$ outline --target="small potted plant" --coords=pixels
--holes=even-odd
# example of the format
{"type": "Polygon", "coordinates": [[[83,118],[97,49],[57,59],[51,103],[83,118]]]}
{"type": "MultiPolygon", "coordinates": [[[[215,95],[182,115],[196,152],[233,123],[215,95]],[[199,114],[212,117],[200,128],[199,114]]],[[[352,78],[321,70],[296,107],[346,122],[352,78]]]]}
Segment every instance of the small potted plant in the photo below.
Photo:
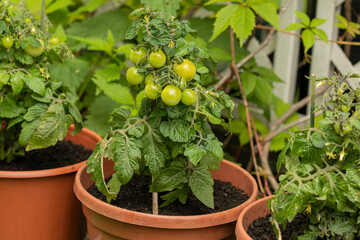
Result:
{"type": "MultiPolygon", "coordinates": [[[[265,208],[268,199],[262,201],[262,208],[266,209],[257,217],[263,217],[271,211],[271,218],[277,238],[287,239],[282,236],[285,227],[290,225],[294,219],[303,218],[299,225],[296,232],[288,233],[288,237],[295,236],[299,239],[359,239],[360,235],[359,227],[360,221],[360,163],[359,159],[360,153],[360,121],[359,116],[360,108],[359,104],[360,88],[353,89],[348,85],[349,78],[359,78],[358,73],[344,76],[336,76],[329,78],[316,79],[320,84],[327,83],[330,87],[325,95],[323,104],[315,109],[323,112],[323,119],[319,121],[319,126],[301,130],[295,133],[287,142],[278,159],[277,168],[285,167],[286,172],[280,176],[280,184],[279,188],[269,202],[270,210],[265,208]]],[[[244,233],[249,224],[244,228],[240,222],[248,222],[251,214],[255,210],[250,208],[241,214],[237,230],[239,234],[244,233]]],[[[237,235],[240,239],[252,239],[248,236],[237,235]]]]}
{"type": "Polygon", "coordinates": [[[221,115],[223,110],[230,120],[234,105],[228,95],[205,88],[201,85],[209,73],[208,63],[215,63],[205,49],[197,46],[195,42],[189,42],[185,40],[187,34],[191,34],[195,31],[190,28],[187,21],[179,21],[168,15],[148,9],[137,9],[130,15],[136,19],[126,33],[126,38],[136,43],[130,54],[130,60],[134,65],[127,70],[126,77],[134,97],[139,101],[141,94],[146,93],[141,102],[141,106],[136,115],[132,115],[128,109],[121,108],[114,111],[112,115],[111,126],[105,138],[98,143],[87,162],[88,166],[80,169],[77,175],[74,188],[77,196],[83,204],[83,209],[88,222],[89,239],[102,239],[110,235],[116,239],[221,239],[233,235],[235,220],[242,209],[257,198],[257,185],[251,175],[238,166],[223,159],[222,143],[218,140],[212,131],[209,123],[227,125],[221,115]],[[213,190],[214,178],[231,182],[236,186],[241,188],[251,197],[245,203],[229,210],[212,214],[189,216],[178,216],[158,215],[158,193],[167,192],[161,196],[163,207],[177,201],[186,204],[191,193],[207,207],[214,208],[213,190]],[[136,174],[146,175],[150,180],[148,191],[152,192],[153,199],[152,214],[133,211],[113,206],[90,195],[86,190],[95,182],[96,187],[110,200],[116,198],[120,188],[124,187],[136,174]]]}
{"type": "Polygon", "coordinates": [[[48,25],[43,22],[41,31],[39,22],[27,11],[20,6],[13,5],[7,1],[1,1],[0,6],[0,119],[1,123],[0,138],[0,187],[1,191],[0,202],[0,239],[79,239],[81,228],[81,211],[80,206],[72,190],[75,173],[80,166],[84,165],[87,157],[91,154],[91,150],[101,138],[96,134],[82,128],[82,117],[76,106],[77,97],[51,76],[48,70],[48,65],[54,61],[62,61],[63,58],[72,56],[65,44],[59,43],[58,39],[45,33],[48,29],[48,25]],[[57,147],[49,148],[65,138],[84,147],[79,147],[66,141],[61,145],[65,147],[59,152],[57,147]],[[73,155],[76,161],[67,166],[61,162],[70,157],[57,154],[73,155]],[[80,159],[76,159],[80,150],[86,154],[80,159]],[[77,136],[70,135],[80,132],[77,136]],[[65,148],[73,145],[73,148],[65,148]]]}

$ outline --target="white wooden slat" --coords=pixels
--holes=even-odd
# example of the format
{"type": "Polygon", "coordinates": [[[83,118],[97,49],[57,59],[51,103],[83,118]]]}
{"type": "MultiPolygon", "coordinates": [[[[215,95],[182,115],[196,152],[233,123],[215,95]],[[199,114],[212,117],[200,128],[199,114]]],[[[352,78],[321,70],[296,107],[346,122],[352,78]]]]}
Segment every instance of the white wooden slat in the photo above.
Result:
{"type": "MultiPolygon", "coordinates": [[[[267,54],[267,53],[263,50],[256,54],[254,58],[255,58],[256,62],[258,65],[272,69],[273,68],[272,63],[269,58],[267,54]]],[[[257,49],[259,46],[260,45],[257,39],[255,38],[253,38],[249,41],[247,49],[248,50],[251,52],[257,49]]]]}

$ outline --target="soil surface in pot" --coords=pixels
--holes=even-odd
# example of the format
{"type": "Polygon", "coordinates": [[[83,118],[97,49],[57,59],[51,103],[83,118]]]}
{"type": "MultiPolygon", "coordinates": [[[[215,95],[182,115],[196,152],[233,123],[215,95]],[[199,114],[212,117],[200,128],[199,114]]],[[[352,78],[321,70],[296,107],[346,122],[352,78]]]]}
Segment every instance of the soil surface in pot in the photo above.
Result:
{"type": "Polygon", "coordinates": [[[11,171],[28,171],[50,169],[72,165],[83,161],[87,159],[92,154],[92,150],[90,150],[80,145],[75,144],[70,141],[65,140],[59,142],[54,146],[49,147],[44,149],[38,149],[26,152],[25,153],[25,157],[19,157],[12,160],[9,164],[5,161],[0,161],[0,170],[11,171]]]}
{"type": "MultiPolygon", "coordinates": [[[[255,240],[277,240],[272,225],[270,221],[270,213],[265,217],[259,218],[253,221],[249,227],[247,231],[248,235],[255,240]]],[[[294,219],[294,220],[286,225],[286,229],[282,233],[282,240],[298,239],[290,237],[296,237],[301,235],[304,231],[301,225],[306,223],[308,218],[303,214],[298,214],[294,219]]],[[[317,240],[325,240],[328,238],[317,238],[317,240]]],[[[355,240],[360,240],[360,238],[355,238],[355,240]]],[[[282,229],[282,226],[279,227],[282,229]]]]}
{"type": "MultiPolygon", "coordinates": [[[[223,182],[215,179],[214,184],[214,209],[208,208],[202,203],[191,193],[188,196],[186,204],[184,205],[177,201],[165,207],[159,208],[159,214],[162,215],[184,216],[191,215],[198,215],[207,214],[224,211],[240,205],[250,197],[240,189],[233,186],[228,182],[223,182]]],[[[111,201],[112,205],[134,211],[152,214],[152,195],[148,189],[150,177],[142,175],[134,175],[128,184],[122,186],[117,198],[111,201]]],[[[98,191],[94,184],[87,190],[91,195],[106,202],[106,197],[98,191]]],[[[159,206],[163,203],[162,199],[160,198],[161,194],[159,194],[159,206]]]]}

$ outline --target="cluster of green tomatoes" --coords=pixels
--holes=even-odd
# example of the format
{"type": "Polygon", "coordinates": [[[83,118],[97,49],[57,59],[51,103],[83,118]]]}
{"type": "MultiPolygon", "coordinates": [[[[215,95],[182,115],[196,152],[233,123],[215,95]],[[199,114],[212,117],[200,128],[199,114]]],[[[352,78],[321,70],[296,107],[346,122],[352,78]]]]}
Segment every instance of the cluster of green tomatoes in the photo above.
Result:
{"type": "Polygon", "coordinates": [[[168,106],[176,106],[180,101],[187,106],[194,104],[197,100],[197,94],[193,89],[187,88],[188,83],[196,76],[196,67],[189,59],[182,59],[182,62],[177,62],[176,60],[168,61],[164,52],[160,49],[156,49],[152,51],[147,51],[145,47],[139,47],[140,46],[131,50],[130,55],[130,60],[135,66],[129,68],[126,73],[126,79],[130,85],[138,85],[145,81],[145,93],[148,98],[154,100],[161,98],[162,102],[168,106]],[[139,66],[146,66],[147,71],[143,72],[139,71],[139,66]]]}

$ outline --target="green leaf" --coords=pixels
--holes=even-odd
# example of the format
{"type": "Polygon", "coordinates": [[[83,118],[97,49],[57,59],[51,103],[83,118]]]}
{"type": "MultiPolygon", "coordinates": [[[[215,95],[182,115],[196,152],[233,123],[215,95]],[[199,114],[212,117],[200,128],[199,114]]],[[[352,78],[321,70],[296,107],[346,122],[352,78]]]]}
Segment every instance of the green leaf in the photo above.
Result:
{"type": "Polygon", "coordinates": [[[323,24],[327,21],[327,19],[315,18],[313,19],[312,19],[310,24],[310,28],[314,28],[319,26],[323,24]]]}
{"type": "Polygon", "coordinates": [[[3,85],[7,84],[10,78],[10,75],[6,73],[6,70],[0,70],[0,83],[4,84],[3,85]]]}
{"type": "Polygon", "coordinates": [[[268,22],[272,25],[277,29],[279,29],[279,17],[277,13],[277,6],[274,2],[261,0],[248,0],[247,3],[257,14],[268,22]]]}
{"type": "Polygon", "coordinates": [[[15,56],[15,58],[23,64],[25,64],[29,65],[34,63],[34,59],[25,52],[21,51],[16,51],[15,56]]]}
{"type": "Polygon", "coordinates": [[[187,147],[186,148],[183,155],[188,157],[190,162],[194,165],[197,165],[201,159],[207,152],[204,146],[202,145],[192,144],[187,147]]]}
{"type": "Polygon", "coordinates": [[[118,179],[121,183],[123,185],[127,184],[132,177],[134,171],[139,169],[139,165],[138,161],[141,157],[141,151],[138,145],[134,138],[129,138],[125,139],[125,137],[121,134],[116,134],[112,143],[111,148],[114,152],[113,160],[115,164],[114,167],[115,172],[118,179]]]}
{"type": "Polygon", "coordinates": [[[209,50],[210,54],[214,59],[218,60],[231,61],[232,59],[232,57],[230,53],[221,48],[215,47],[217,48],[212,48],[209,50]]]}
{"type": "Polygon", "coordinates": [[[19,71],[17,72],[16,72],[14,76],[11,77],[10,82],[14,95],[19,95],[22,89],[23,89],[24,83],[24,76],[26,75],[19,71]]]}
{"type": "Polygon", "coordinates": [[[165,165],[166,160],[171,158],[168,150],[165,144],[156,140],[152,134],[148,133],[144,135],[143,135],[142,139],[143,145],[143,149],[142,153],[145,161],[150,170],[151,174],[156,178],[160,173],[160,171],[165,165]]]}
{"type": "Polygon", "coordinates": [[[79,110],[75,104],[73,103],[71,103],[69,107],[69,112],[74,118],[76,122],[81,123],[82,121],[82,116],[79,110]]]}
{"type": "Polygon", "coordinates": [[[133,136],[137,136],[135,137],[139,138],[143,135],[145,128],[144,124],[141,123],[141,124],[136,125],[136,127],[131,127],[133,128],[129,129],[128,134],[133,136]]]}
{"type": "Polygon", "coordinates": [[[95,75],[98,79],[102,79],[106,81],[107,82],[109,82],[120,79],[120,73],[123,68],[124,67],[118,66],[115,64],[108,64],[110,65],[106,65],[104,68],[98,69],[95,71],[95,75]]]}
{"type": "Polygon", "coordinates": [[[220,163],[222,160],[223,159],[219,159],[213,152],[208,151],[201,159],[200,162],[200,164],[206,167],[206,169],[212,170],[219,169],[220,167],[220,163]]]}
{"type": "Polygon", "coordinates": [[[232,4],[232,5],[227,6],[218,11],[216,15],[216,21],[215,19],[213,34],[209,42],[213,41],[214,39],[229,27],[233,13],[240,7],[237,5],[232,4]]]}
{"type": "Polygon", "coordinates": [[[115,42],[114,38],[110,29],[108,29],[107,42],[110,47],[113,47],[115,43],[115,42]]]}
{"type": "Polygon", "coordinates": [[[320,133],[316,132],[315,132],[310,136],[310,140],[312,144],[312,145],[318,148],[323,148],[325,145],[325,141],[323,137],[320,133]]]}
{"type": "Polygon", "coordinates": [[[41,115],[41,120],[38,125],[30,139],[26,148],[27,151],[43,148],[54,145],[59,141],[63,140],[71,123],[72,123],[72,118],[68,115],[66,115],[63,107],[61,103],[56,103],[50,106],[46,112],[41,115]]]}
{"type": "Polygon", "coordinates": [[[204,168],[202,167],[198,167],[190,174],[189,179],[189,185],[191,190],[196,197],[204,204],[210,208],[214,209],[213,190],[213,184],[214,184],[211,173],[204,168]]]}
{"type": "Polygon", "coordinates": [[[108,1],[106,0],[88,0],[86,4],[80,7],[71,13],[71,17],[72,16],[76,15],[82,12],[92,12],[94,11],[106,2],[108,1]]]}
{"type": "Polygon", "coordinates": [[[54,1],[47,5],[45,13],[48,14],[49,14],[61,9],[66,8],[74,4],[72,0],[64,0],[60,1],[54,1]]]}
{"type": "Polygon", "coordinates": [[[0,20],[0,34],[1,34],[6,30],[7,26],[7,24],[4,20],[0,20]]]}
{"type": "Polygon", "coordinates": [[[239,39],[240,41],[240,47],[242,47],[245,40],[248,36],[250,36],[254,28],[255,24],[255,15],[251,9],[247,7],[241,6],[237,8],[237,9],[234,13],[231,18],[231,24],[235,33],[239,39]]]}
{"type": "Polygon", "coordinates": [[[285,146],[285,140],[291,137],[291,135],[287,132],[283,132],[277,135],[273,138],[272,138],[270,147],[270,151],[277,152],[277,151],[281,151],[285,146]]]}
{"type": "Polygon", "coordinates": [[[272,69],[265,67],[260,66],[256,66],[252,68],[251,71],[258,74],[261,78],[272,82],[278,82],[282,83],[283,81],[276,75],[272,69]]]}
{"type": "Polygon", "coordinates": [[[305,29],[302,33],[302,41],[304,45],[305,49],[305,53],[306,52],[313,46],[315,39],[314,33],[310,30],[309,29],[305,29]]]}
{"type": "Polygon", "coordinates": [[[295,11],[296,16],[299,18],[300,18],[301,22],[306,26],[309,26],[310,24],[310,19],[305,13],[297,11],[295,11]]]}
{"type": "Polygon", "coordinates": [[[173,191],[167,194],[161,196],[161,199],[164,200],[166,201],[159,206],[161,207],[165,207],[169,205],[177,200],[179,196],[179,190],[174,190],[176,191],[173,191]]]}
{"type": "Polygon", "coordinates": [[[172,141],[177,142],[188,142],[189,138],[189,125],[185,120],[181,119],[175,119],[171,121],[163,121],[160,126],[160,130],[164,137],[169,137],[172,141]]]}
{"type": "Polygon", "coordinates": [[[18,104],[12,96],[8,95],[6,95],[0,103],[0,117],[3,118],[12,118],[20,116],[21,114],[26,112],[26,110],[23,106],[22,104],[18,104]]]}
{"type": "Polygon", "coordinates": [[[210,0],[204,4],[205,6],[208,5],[221,2],[226,2],[226,0],[210,0]]]}
{"type": "Polygon", "coordinates": [[[158,192],[171,191],[175,189],[180,185],[186,182],[187,181],[186,166],[182,166],[182,168],[180,164],[180,166],[173,166],[165,169],[161,171],[161,174],[155,179],[150,188],[150,192],[158,192]]]}
{"type": "Polygon", "coordinates": [[[27,113],[24,116],[24,118],[25,120],[30,122],[39,118],[41,114],[45,112],[47,110],[48,106],[46,104],[40,103],[38,103],[28,109],[27,113]]]}
{"type": "Polygon", "coordinates": [[[19,144],[22,146],[26,146],[28,143],[35,130],[40,122],[41,121],[40,118],[30,122],[24,121],[21,126],[22,128],[19,137],[19,144]]]}
{"type": "Polygon", "coordinates": [[[312,30],[320,39],[326,43],[328,43],[328,37],[326,33],[322,30],[320,29],[313,28],[312,30]]]}
{"type": "Polygon", "coordinates": [[[43,78],[37,76],[33,76],[25,75],[23,80],[26,85],[34,92],[40,95],[40,96],[44,96],[45,94],[45,83],[43,78]]]}
{"type": "Polygon", "coordinates": [[[243,88],[245,96],[247,96],[251,94],[254,91],[257,84],[256,81],[257,78],[256,75],[252,74],[251,72],[245,71],[241,73],[241,78],[243,86],[243,88]]]}
{"type": "Polygon", "coordinates": [[[267,81],[257,77],[257,81],[256,79],[257,84],[255,90],[255,94],[257,98],[258,99],[263,103],[267,105],[268,105],[271,103],[273,96],[272,92],[272,88],[271,84],[267,81]]]}
{"type": "Polygon", "coordinates": [[[129,88],[121,85],[117,83],[109,83],[104,80],[105,79],[100,79],[96,77],[93,77],[92,80],[98,87],[101,90],[109,97],[116,102],[122,104],[134,106],[134,102],[129,90],[129,88]]]}
{"type": "Polygon", "coordinates": [[[218,161],[222,161],[223,159],[223,154],[222,145],[224,144],[217,139],[215,135],[211,134],[210,133],[207,137],[207,141],[204,141],[204,146],[206,150],[211,152],[212,153],[217,157],[218,161]]]}
{"type": "Polygon", "coordinates": [[[62,25],[63,24],[59,24],[56,28],[54,32],[54,34],[59,40],[59,42],[65,42],[67,39],[67,37],[64,29],[62,25]]]}
{"type": "Polygon", "coordinates": [[[182,0],[155,0],[157,1],[149,0],[141,0],[141,3],[146,7],[148,7],[152,9],[161,11],[162,12],[167,13],[173,16],[174,16],[178,15],[176,13],[177,11],[180,7],[180,1],[182,0]]]}
{"type": "Polygon", "coordinates": [[[97,38],[87,38],[70,35],[69,37],[77,41],[84,43],[88,45],[88,49],[91,50],[98,51],[102,51],[106,52],[109,56],[112,56],[113,55],[112,50],[112,46],[110,46],[108,42],[104,40],[97,38]]]}
{"type": "Polygon", "coordinates": [[[305,28],[305,25],[301,23],[293,23],[291,24],[290,24],[284,29],[288,31],[296,30],[300,29],[305,28]]]}

